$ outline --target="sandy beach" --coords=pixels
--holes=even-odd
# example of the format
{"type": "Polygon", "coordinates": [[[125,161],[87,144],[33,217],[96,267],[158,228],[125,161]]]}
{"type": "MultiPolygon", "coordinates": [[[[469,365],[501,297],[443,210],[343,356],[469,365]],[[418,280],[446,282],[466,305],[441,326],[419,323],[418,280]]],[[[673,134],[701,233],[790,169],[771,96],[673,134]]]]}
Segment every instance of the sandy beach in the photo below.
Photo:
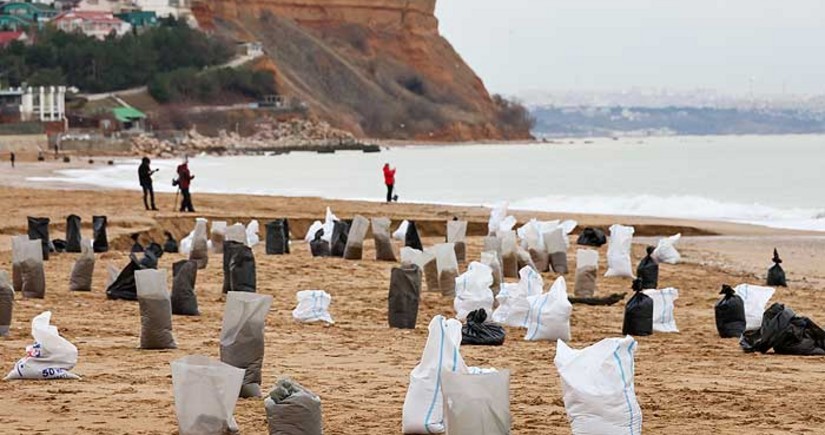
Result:
{"type": "MultiPolygon", "coordinates": [[[[0,338],[0,368],[9,371],[31,341],[30,319],[46,309],[53,312],[52,322],[79,350],[78,381],[0,381],[0,434],[176,434],[177,430],[169,362],[187,355],[199,354],[217,358],[223,309],[221,255],[211,254],[208,267],[198,274],[196,289],[201,317],[173,317],[177,351],[139,351],[140,321],[137,302],[107,301],[104,286],[107,264],[120,268],[128,262],[129,233],[140,232],[142,241],[161,241],[164,229],[181,238],[191,229],[196,216],[239,222],[289,217],[293,233],[292,255],[267,257],[262,243],[255,248],[259,293],[272,295],[275,301],[267,319],[263,387],[267,391],[280,376],[291,376],[322,397],[325,434],[400,434],[401,412],[410,373],[422,354],[430,319],[436,315],[454,316],[453,300],[422,292],[416,330],[394,330],[387,327],[387,293],[392,263],[374,261],[373,241],[366,240],[363,260],[313,259],[301,239],[312,220],[321,219],[327,205],[341,218],[387,216],[396,223],[405,218],[418,220],[426,246],[443,241],[445,221],[456,215],[470,222],[468,260],[479,259],[489,209],[428,205],[333,201],[318,199],[194,194],[195,216],[172,212],[174,195],[158,195],[159,213],[143,212],[139,192],[42,188],[34,188],[23,179],[45,170],[36,163],[22,163],[15,174],[0,176],[0,198],[5,210],[0,220],[0,265],[11,271],[10,236],[26,233],[26,216],[51,217],[51,238],[64,238],[65,217],[73,213],[82,216],[84,237],[91,237],[91,215],[108,215],[112,251],[98,256],[92,293],[69,292],[68,277],[77,254],[56,254],[46,263],[47,291],[44,300],[16,299],[10,338],[0,338]],[[295,324],[291,317],[297,290],[322,289],[332,294],[333,326],[295,324]]],[[[743,353],[735,339],[719,339],[715,328],[713,307],[722,284],[762,284],[774,246],[783,254],[790,287],[778,290],[772,301],[785,303],[800,314],[825,323],[825,269],[818,257],[825,247],[825,238],[817,234],[727,223],[632,217],[563,215],[580,222],[574,236],[585,226],[607,227],[613,223],[635,225],[638,238],[633,248],[634,268],[649,241],[681,231],[683,264],[660,266],[660,287],[678,287],[680,294],[674,314],[681,333],[640,337],[636,363],[636,392],[643,411],[645,434],[758,434],[825,433],[817,405],[825,400],[822,358],[743,353]]],[[[511,370],[513,434],[570,434],[558,375],[554,366],[555,342],[524,342],[524,329],[508,328],[504,347],[461,347],[467,365],[511,370]]],[[[624,302],[612,307],[573,306],[571,346],[579,348],[621,333],[624,302]]],[[[262,399],[239,399],[235,414],[243,434],[266,434],[266,419],[262,399]]],[[[629,291],[629,279],[599,277],[599,295],[629,291]]],[[[555,218],[555,214],[516,212],[518,220],[555,218]]],[[[184,257],[166,253],[159,266],[171,272],[171,264],[184,257]]],[[[571,270],[575,270],[575,243],[568,252],[571,270]]],[[[605,270],[606,245],[600,249],[600,272],[605,270]]],[[[545,288],[556,277],[545,273],[545,288]]],[[[570,290],[575,276],[567,275],[570,290]]]]}

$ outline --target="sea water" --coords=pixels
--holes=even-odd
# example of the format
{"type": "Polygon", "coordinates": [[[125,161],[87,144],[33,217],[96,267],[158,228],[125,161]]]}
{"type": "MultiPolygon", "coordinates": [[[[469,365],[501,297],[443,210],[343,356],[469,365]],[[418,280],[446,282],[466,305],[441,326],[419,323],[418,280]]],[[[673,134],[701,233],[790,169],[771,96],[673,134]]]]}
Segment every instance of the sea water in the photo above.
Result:
{"type": "MultiPolygon", "coordinates": [[[[190,169],[194,173],[193,192],[257,194],[382,201],[385,197],[382,168],[385,161],[398,168],[395,185],[401,201],[465,205],[491,205],[506,200],[512,209],[702,219],[755,223],[777,227],[825,230],[825,135],[796,136],[732,136],[575,139],[528,145],[501,144],[409,146],[385,149],[380,153],[342,152],[327,154],[300,152],[274,156],[200,157],[190,158],[190,169]]],[[[31,179],[139,190],[137,176],[138,159],[128,159],[104,168],[60,170],[52,177],[31,179]]],[[[174,193],[175,160],[152,162],[160,171],[155,177],[155,190],[174,193]]]]}

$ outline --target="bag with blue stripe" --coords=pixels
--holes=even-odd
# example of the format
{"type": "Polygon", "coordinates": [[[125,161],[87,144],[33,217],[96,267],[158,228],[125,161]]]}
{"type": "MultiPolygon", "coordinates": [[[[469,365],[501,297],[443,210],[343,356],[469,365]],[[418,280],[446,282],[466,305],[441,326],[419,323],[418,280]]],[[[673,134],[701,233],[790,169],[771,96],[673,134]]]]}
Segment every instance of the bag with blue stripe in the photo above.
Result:
{"type": "Polygon", "coordinates": [[[661,290],[646,290],[643,292],[653,300],[653,318],[652,327],[654,332],[672,333],[679,332],[675,320],[674,307],[675,301],[679,296],[678,290],[674,288],[666,288],[661,290]]]}
{"type": "Polygon", "coordinates": [[[562,340],[567,341],[571,340],[570,321],[572,310],[572,304],[568,301],[565,277],[558,277],[548,292],[540,295],[528,297],[527,300],[530,306],[528,314],[527,331],[525,335],[525,341],[543,341],[562,340]]]}
{"type": "Polygon", "coordinates": [[[554,362],[561,379],[564,404],[570,422],[573,435],[642,435],[642,412],[636,397],[634,383],[636,341],[630,335],[623,338],[608,338],[581,350],[572,349],[559,339],[557,343],[557,350],[554,362]]]}

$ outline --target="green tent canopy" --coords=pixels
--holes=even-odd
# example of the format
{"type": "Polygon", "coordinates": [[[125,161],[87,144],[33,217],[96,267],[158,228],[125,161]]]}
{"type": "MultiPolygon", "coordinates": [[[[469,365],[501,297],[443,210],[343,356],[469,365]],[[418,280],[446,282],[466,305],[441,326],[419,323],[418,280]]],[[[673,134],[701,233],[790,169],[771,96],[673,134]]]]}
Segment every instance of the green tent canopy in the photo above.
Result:
{"type": "Polygon", "coordinates": [[[133,122],[133,121],[146,118],[146,115],[142,112],[134,108],[130,107],[120,107],[112,109],[112,111],[116,119],[121,122],[133,122]]]}

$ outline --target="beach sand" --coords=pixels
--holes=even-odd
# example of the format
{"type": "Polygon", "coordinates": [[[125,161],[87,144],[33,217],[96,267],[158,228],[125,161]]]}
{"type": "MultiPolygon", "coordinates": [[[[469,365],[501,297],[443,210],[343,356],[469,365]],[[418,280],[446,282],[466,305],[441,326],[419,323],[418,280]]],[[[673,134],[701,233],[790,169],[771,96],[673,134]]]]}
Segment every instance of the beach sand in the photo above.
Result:
{"type": "MultiPolygon", "coordinates": [[[[52,322],[79,350],[78,381],[0,381],[0,434],[177,434],[170,361],[197,353],[217,358],[223,308],[221,256],[211,255],[207,269],[198,272],[196,291],[202,316],[173,318],[177,351],[139,351],[140,321],[137,302],[107,301],[104,286],[107,264],[122,268],[128,260],[129,233],[136,231],[160,241],[163,229],[170,229],[180,238],[193,226],[194,216],[165,211],[155,214],[142,211],[139,192],[0,188],[4,212],[0,219],[0,266],[11,271],[10,236],[25,232],[27,215],[52,217],[52,238],[62,238],[67,214],[76,213],[84,219],[84,236],[89,237],[92,214],[109,215],[110,239],[117,250],[98,256],[92,293],[69,293],[68,278],[76,254],[56,254],[46,263],[47,291],[45,300],[17,299],[11,337],[0,340],[0,369],[9,371],[30,342],[30,319],[46,309],[53,312],[52,322]]],[[[645,434],[758,434],[825,433],[817,405],[825,401],[823,358],[743,354],[736,340],[717,338],[713,310],[721,284],[762,283],[774,244],[779,244],[792,287],[778,290],[773,298],[816,320],[825,321],[825,296],[819,284],[825,270],[817,261],[825,242],[809,234],[742,225],[660,219],[599,216],[570,216],[587,225],[608,226],[615,222],[637,225],[637,235],[654,238],[682,231],[684,264],[661,266],[660,285],[681,290],[674,314],[681,333],[638,338],[635,387],[643,412],[645,434]]],[[[259,292],[275,296],[267,321],[263,387],[267,392],[279,376],[291,376],[322,397],[326,434],[400,434],[401,412],[410,373],[421,356],[430,319],[437,314],[454,315],[453,300],[423,292],[416,330],[394,330],[387,327],[387,294],[392,263],[375,262],[372,238],[367,238],[362,261],[311,258],[307,244],[294,240],[290,256],[265,256],[263,244],[255,248],[259,292]],[[291,316],[297,290],[324,289],[332,295],[333,326],[296,324],[291,316]]],[[[200,216],[246,221],[250,218],[267,219],[286,216],[293,222],[293,237],[300,238],[311,219],[321,219],[328,204],[341,219],[357,214],[419,219],[426,246],[443,241],[444,222],[455,214],[471,221],[467,253],[471,261],[479,258],[488,209],[333,201],[310,198],[283,198],[230,195],[195,195],[194,200],[200,216]]],[[[570,434],[559,378],[554,366],[555,342],[524,342],[525,329],[508,328],[504,347],[462,347],[461,352],[467,365],[511,370],[511,406],[514,434],[570,434]]],[[[621,334],[623,303],[610,307],[573,306],[571,346],[578,348],[621,334]]],[[[267,433],[262,399],[240,399],[235,413],[243,434],[267,433]]],[[[604,277],[606,245],[600,251],[599,295],[629,291],[630,280],[604,277]]],[[[642,238],[633,246],[633,266],[642,258],[648,239],[642,238]]],[[[171,264],[183,256],[167,253],[159,264],[168,271],[171,285],[171,264]]],[[[159,195],[159,208],[172,209],[172,195],[159,195]]],[[[517,213],[518,219],[554,217],[545,213],[517,213]]],[[[568,252],[571,271],[575,269],[575,243],[568,252]]],[[[555,277],[545,273],[546,289],[555,277]]]]}

